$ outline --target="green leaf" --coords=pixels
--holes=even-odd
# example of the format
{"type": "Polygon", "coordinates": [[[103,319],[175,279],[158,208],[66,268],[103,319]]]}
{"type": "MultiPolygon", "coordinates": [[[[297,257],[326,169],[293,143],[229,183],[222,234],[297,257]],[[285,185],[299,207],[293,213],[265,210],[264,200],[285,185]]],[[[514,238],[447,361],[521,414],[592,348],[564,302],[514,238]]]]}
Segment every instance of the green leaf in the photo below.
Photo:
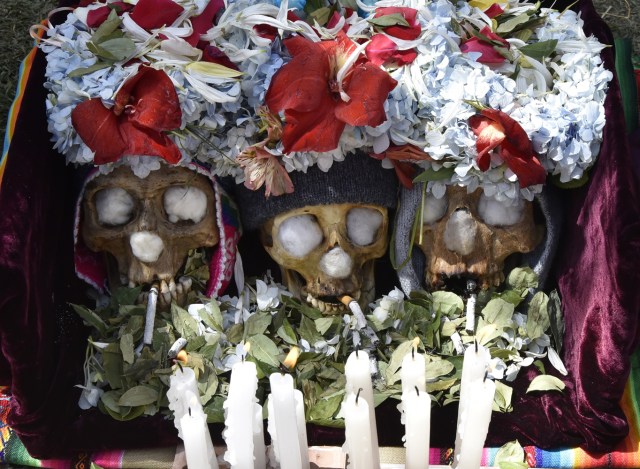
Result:
{"type": "Polygon", "coordinates": [[[103,367],[105,371],[106,378],[111,388],[116,389],[122,387],[123,360],[119,344],[112,343],[102,350],[103,367]]]}
{"type": "Polygon", "coordinates": [[[435,356],[428,355],[426,362],[426,370],[425,375],[427,380],[430,380],[446,376],[453,372],[455,368],[454,364],[447,360],[439,357],[435,356]]]}
{"type": "Polygon", "coordinates": [[[402,364],[403,359],[407,354],[411,352],[413,345],[412,341],[408,340],[399,345],[392,353],[386,373],[385,380],[388,386],[392,385],[400,379],[399,370],[402,364]]]}
{"type": "Polygon", "coordinates": [[[449,180],[455,171],[455,167],[443,167],[438,170],[431,168],[425,170],[413,179],[413,183],[425,183],[430,181],[434,181],[449,180]]]}
{"type": "Polygon", "coordinates": [[[187,311],[173,303],[171,305],[171,315],[173,324],[180,336],[183,337],[189,341],[198,335],[198,323],[187,311]]]}
{"type": "Polygon", "coordinates": [[[450,378],[446,379],[442,379],[435,382],[429,383],[426,384],[426,388],[427,392],[432,393],[439,391],[443,391],[449,389],[454,385],[459,382],[457,378],[450,378]]]}
{"type": "Polygon", "coordinates": [[[334,318],[332,317],[322,317],[324,318],[319,318],[314,321],[317,331],[322,335],[324,335],[330,328],[332,326],[334,322],[334,318]]]}
{"type": "Polygon", "coordinates": [[[124,333],[120,340],[120,348],[124,362],[131,364],[135,361],[134,349],[134,345],[133,336],[129,333],[124,333]]]}
{"type": "Polygon", "coordinates": [[[259,334],[251,337],[249,341],[250,345],[249,355],[253,357],[260,362],[276,368],[279,367],[280,363],[276,357],[281,353],[273,341],[264,335],[259,334]]]}
{"type": "Polygon", "coordinates": [[[97,329],[101,336],[106,336],[108,328],[107,324],[94,312],[87,308],[81,305],[71,304],[72,307],[77,314],[86,322],[91,326],[97,329]]]}
{"type": "Polygon", "coordinates": [[[327,398],[320,398],[309,410],[309,421],[313,421],[329,419],[333,418],[338,411],[344,397],[344,393],[339,393],[327,398]]]}
{"type": "Polygon", "coordinates": [[[328,23],[330,16],[332,12],[332,9],[325,7],[321,7],[321,8],[314,10],[310,15],[311,18],[314,19],[322,26],[326,25],[328,23]]]}
{"type": "Polygon", "coordinates": [[[297,345],[298,341],[295,332],[293,328],[287,319],[284,319],[282,325],[278,328],[277,332],[277,336],[290,345],[297,345]]]}
{"type": "Polygon", "coordinates": [[[548,312],[551,331],[556,347],[558,353],[560,353],[562,349],[565,328],[561,302],[558,292],[555,289],[549,293],[548,312]]]}
{"type": "Polygon", "coordinates": [[[476,339],[479,344],[484,346],[493,340],[501,335],[503,329],[499,329],[495,324],[487,324],[479,328],[476,332],[476,339]]]}
{"type": "Polygon", "coordinates": [[[558,40],[553,39],[550,40],[538,42],[524,46],[519,48],[520,52],[539,61],[546,57],[550,57],[555,51],[557,46],[558,40]]]}
{"type": "Polygon", "coordinates": [[[543,292],[537,292],[533,297],[529,305],[526,327],[527,331],[527,336],[532,339],[535,339],[539,337],[549,328],[550,324],[548,313],[548,296],[543,292]]]}
{"type": "Polygon", "coordinates": [[[129,407],[141,406],[153,403],[157,401],[159,397],[159,393],[157,389],[152,388],[148,386],[140,385],[127,390],[120,398],[118,402],[118,406],[131,406],[129,407]]]}
{"type": "Polygon", "coordinates": [[[502,412],[509,412],[513,409],[511,404],[512,400],[513,389],[509,386],[501,382],[496,380],[495,382],[496,390],[494,398],[493,407],[495,411],[502,412]]]}
{"type": "Polygon", "coordinates": [[[519,292],[512,290],[507,290],[503,292],[495,295],[495,298],[499,298],[505,301],[514,305],[514,306],[518,306],[523,300],[523,296],[519,292]]]}
{"type": "Polygon", "coordinates": [[[207,416],[207,423],[223,423],[225,418],[223,405],[225,401],[225,397],[217,395],[213,397],[213,399],[206,404],[203,409],[207,416]]]}
{"type": "Polygon", "coordinates": [[[89,67],[83,67],[75,69],[68,73],[68,77],[73,78],[78,77],[95,72],[96,71],[101,70],[112,66],[108,63],[102,62],[97,62],[89,67]]]}
{"type": "Polygon", "coordinates": [[[324,339],[319,333],[316,328],[315,321],[305,316],[302,316],[300,323],[300,327],[298,328],[298,332],[303,339],[307,340],[311,345],[319,341],[324,339]]]}
{"type": "Polygon", "coordinates": [[[410,25],[406,19],[399,13],[394,13],[392,14],[384,15],[379,17],[373,18],[368,20],[369,23],[379,27],[385,27],[397,25],[409,27],[410,25]]]}
{"type": "Polygon", "coordinates": [[[226,335],[229,342],[233,344],[237,344],[241,342],[243,338],[244,334],[244,325],[241,323],[232,325],[226,332],[226,335]]]}
{"type": "Polygon", "coordinates": [[[443,315],[450,317],[458,316],[464,310],[464,304],[462,299],[457,295],[451,292],[441,291],[436,291],[432,293],[434,309],[443,315]]]}
{"type": "Polygon", "coordinates": [[[495,32],[500,35],[511,32],[519,26],[525,24],[529,22],[529,16],[526,12],[516,16],[498,25],[498,27],[495,32]]]}
{"type": "Polygon", "coordinates": [[[141,287],[130,288],[126,287],[119,287],[115,289],[112,295],[111,300],[112,305],[117,309],[118,306],[123,305],[134,305],[137,299],[141,292],[141,287]]]}
{"type": "Polygon", "coordinates": [[[198,309],[198,314],[203,323],[207,326],[216,331],[223,332],[223,323],[222,314],[218,303],[213,297],[208,304],[209,308],[206,308],[203,304],[202,308],[198,309]]]}
{"type": "Polygon", "coordinates": [[[135,43],[131,39],[125,38],[115,38],[117,39],[112,39],[102,42],[99,47],[102,50],[107,52],[110,56],[115,58],[115,60],[120,61],[124,60],[135,53],[135,43]]]}
{"type": "Polygon", "coordinates": [[[520,468],[527,468],[528,466],[525,462],[525,454],[524,450],[517,440],[514,440],[503,445],[497,452],[494,460],[494,464],[501,468],[509,468],[513,469],[520,468]]]}
{"type": "Polygon", "coordinates": [[[538,288],[538,278],[531,268],[526,267],[512,269],[507,278],[507,284],[513,289],[519,292],[522,292],[530,288],[538,288]]]}
{"type": "Polygon", "coordinates": [[[515,308],[513,304],[505,301],[499,298],[490,300],[489,302],[482,311],[486,323],[495,324],[498,328],[502,328],[510,324],[511,324],[513,315],[515,308]]]}
{"type": "Polygon", "coordinates": [[[551,375],[539,375],[534,378],[531,382],[526,392],[527,393],[535,391],[561,391],[565,388],[565,384],[559,379],[551,375]]]}
{"type": "Polygon", "coordinates": [[[253,335],[263,334],[267,329],[271,323],[272,317],[270,313],[266,312],[258,312],[251,315],[245,322],[244,332],[245,336],[245,340],[250,339],[253,335]]]}
{"type": "Polygon", "coordinates": [[[117,14],[117,12],[112,10],[109,14],[107,18],[97,29],[91,38],[92,42],[99,43],[112,34],[118,29],[122,22],[121,18],[117,14]]]}

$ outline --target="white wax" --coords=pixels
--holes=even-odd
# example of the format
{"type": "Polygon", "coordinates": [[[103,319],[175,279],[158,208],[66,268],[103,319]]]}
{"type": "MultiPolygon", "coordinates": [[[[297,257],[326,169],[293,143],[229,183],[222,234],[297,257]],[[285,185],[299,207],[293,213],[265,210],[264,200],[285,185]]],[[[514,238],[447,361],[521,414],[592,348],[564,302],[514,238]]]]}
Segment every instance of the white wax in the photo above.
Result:
{"type": "Polygon", "coordinates": [[[351,352],[345,364],[346,390],[347,395],[350,393],[357,394],[360,389],[359,398],[367,401],[369,414],[369,428],[371,444],[373,445],[373,468],[379,468],[380,464],[378,450],[378,443],[375,413],[375,405],[373,395],[373,390],[370,367],[369,355],[363,351],[351,352]]]}
{"type": "Polygon", "coordinates": [[[425,355],[413,351],[408,353],[403,359],[400,372],[401,376],[402,392],[413,391],[415,394],[415,387],[417,386],[420,391],[426,391],[425,355]]]}
{"type": "Polygon", "coordinates": [[[488,350],[478,343],[477,350],[475,344],[470,344],[465,351],[461,376],[460,395],[454,457],[458,455],[461,447],[460,432],[462,425],[461,419],[470,403],[475,403],[475,397],[469,390],[470,384],[478,380],[483,381],[490,358],[490,354],[488,350]]]}
{"type": "Polygon", "coordinates": [[[167,392],[167,396],[169,403],[169,408],[174,412],[174,424],[178,430],[179,436],[184,439],[182,434],[181,421],[182,417],[187,414],[190,401],[192,396],[196,396],[199,404],[199,393],[195,376],[194,370],[190,368],[185,367],[177,370],[170,378],[170,386],[167,392]]]}
{"type": "Polygon", "coordinates": [[[201,468],[218,469],[217,461],[214,449],[211,440],[206,421],[206,416],[198,400],[195,396],[191,396],[187,412],[180,420],[180,424],[182,429],[185,452],[188,467],[201,468]]]}
{"type": "Polygon", "coordinates": [[[429,465],[430,432],[431,400],[428,394],[422,391],[417,392],[413,389],[402,393],[402,400],[404,412],[405,434],[406,459],[405,466],[406,469],[428,469],[429,465]]]}
{"type": "Polygon", "coordinates": [[[253,432],[254,454],[254,469],[266,469],[267,461],[266,451],[264,439],[263,422],[262,414],[263,410],[262,406],[258,403],[254,403],[254,421],[253,432]]]}
{"type": "Polygon", "coordinates": [[[304,400],[302,392],[298,389],[294,390],[295,408],[299,443],[302,461],[302,467],[309,468],[309,463],[308,444],[306,428],[306,421],[304,407],[304,400]]]}
{"type": "Polygon", "coordinates": [[[377,444],[375,447],[371,439],[370,424],[370,410],[367,401],[360,395],[356,403],[356,394],[352,393],[348,393],[347,397],[342,409],[345,420],[345,429],[346,445],[349,458],[349,469],[370,469],[379,467],[379,458],[377,444]]]}
{"type": "Polygon", "coordinates": [[[298,424],[296,413],[296,404],[294,396],[293,378],[290,374],[274,373],[269,377],[271,392],[269,399],[269,418],[272,424],[268,427],[277,448],[276,453],[281,469],[304,469],[301,451],[298,424]]]}
{"type": "Polygon", "coordinates": [[[257,371],[254,362],[243,361],[233,364],[227,398],[223,405],[225,412],[225,429],[223,433],[227,449],[223,458],[230,464],[233,469],[254,469],[254,432],[255,410],[254,405],[256,401],[255,395],[257,388],[257,371]]]}
{"type": "Polygon", "coordinates": [[[459,454],[455,455],[453,465],[454,469],[479,469],[481,462],[482,452],[488,431],[492,412],[492,408],[495,392],[495,383],[490,379],[483,380],[474,380],[470,385],[468,390],[473,397],[473,401],[465,409],[462,419],[462,428],[459,432],[461,441],[459,454]]]}

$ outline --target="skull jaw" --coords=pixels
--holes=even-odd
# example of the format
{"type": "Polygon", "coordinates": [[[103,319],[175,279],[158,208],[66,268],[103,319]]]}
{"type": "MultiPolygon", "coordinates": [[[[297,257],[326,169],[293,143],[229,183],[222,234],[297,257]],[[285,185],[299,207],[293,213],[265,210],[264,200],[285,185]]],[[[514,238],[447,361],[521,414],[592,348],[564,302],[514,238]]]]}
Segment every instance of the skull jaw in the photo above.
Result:
{"type": "Polygon", "coordinates": [[[354,273],[347,279],[336,279],[328,277],[321,273],[314,279],[306,277],[294,270],[281,267],[283,281],[291,293],[297,298],[304,301],[309,305],[320,310],[325,315],[343,314],[349,311],[348,307],[339,300],[346,295],[357,301],[362,309],[375,300],[374,260],[369,260],[359,269],[355,269],[354,273]]]}

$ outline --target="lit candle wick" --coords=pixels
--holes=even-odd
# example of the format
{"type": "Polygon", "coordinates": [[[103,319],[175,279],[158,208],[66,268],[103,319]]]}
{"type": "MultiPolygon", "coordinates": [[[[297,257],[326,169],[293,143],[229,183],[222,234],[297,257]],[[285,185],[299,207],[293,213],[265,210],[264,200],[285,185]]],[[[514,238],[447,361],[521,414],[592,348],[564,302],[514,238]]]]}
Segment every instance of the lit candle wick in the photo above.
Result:
{"type": "Polygon", "coordinates": [[[418,398],[420,394],[418,386],[416,386],[418,385],[414,386],[417,394],[418,396],[418,398]]]}
{"type": "Polygon", "coordinates": [[[283,362],[284,367],[290,370],[294,368],[296,364],[301,352],[300,348],[296,346],[292,346],[285,359],[283,362]]]}

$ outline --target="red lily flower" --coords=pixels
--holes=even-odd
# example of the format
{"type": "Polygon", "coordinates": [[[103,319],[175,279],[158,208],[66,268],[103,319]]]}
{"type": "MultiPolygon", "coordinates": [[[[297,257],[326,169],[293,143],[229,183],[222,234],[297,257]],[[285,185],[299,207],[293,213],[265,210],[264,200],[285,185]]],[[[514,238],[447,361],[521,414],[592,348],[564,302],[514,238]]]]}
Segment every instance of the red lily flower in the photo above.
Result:
{"type": "Polygon", "coordinates": [[[164,72],[147,67],[142,67],[137,74],[126,81],[116,95],[115,104],[112,109],[105,107],[100,98],[93,98],[78,104],[72,112],[72,123],[78,134],[89,148],[95,152],[94,164],[102,164],[114,162],[126,155],[138,155],[159,156],[171,164],[177,163],[182,158],[178,147],[162,132],[180,127],[182,117],[178,97],[172,82],[164,72]]]}
{"type": "Polygon", "coordinates": [[[417,10],[406,7],[381,7],[376,9],[374,18],[378,18],[394,14],[400,14],[407,22],[410,26],[406,26],[398,24],[390,26],[382,27],[383,31],[387,34],[394,37],[405,40],[414,40],[419,36],[422,30],[417,18],[417,10]]]}
{"type": "Polygon", "coordinates": [[[469,124],[472,130],[477,137],[476,145],[478,166],[480,170],[485,171],[489,170],[491,157],[490,152],[497,148],[498,153],[505,163],[516,175],[522,188],[537,184],[544,184],[546,177],[546,171],[534,154],[532,143],[523,128],[517,122],[504,112],[492,109],[484,109],[481,113],[470,117],[469,124]]]}
{"type": "Polygon", "coordinates": [[[147,30],[156,29],[166,25],[171,25],[185,9],[172,0],[139,0],[131,14],[131,19],[137,23],[141,27],[147,30]]]}
{"type": "Polygon", "coordinates": [[[478,62],[488,64],[501,64],[506,60],[495,48],[495,41],[508,49],[511,45],[506,40],[491,31],[489,27],[485,26],[479,33],[487,39],[474,36],[460,46],[460,50],[465,53],[474,52],[480,52],[481,56],[479,57],[478,62]]]}
{"type": "Polygon", "coordinates": [[[413,49],[403,50],[399,50],[396,44],[384,34],[375,34],[365,49],[367,56],[374,65],[380,66],[386,64],[391,64],[397,67],[412,63],[417,56],[417,52],[413,49]]]}
{"type": "Polygon", "coordinates": [[[286,121],[283,133],[282,142],[286,153],[297,151],[329,151],[336,148],[346,125],[359,126],[378,126],[385,121],[384,103],[389,93],[398,84],[389,74],[367,61],[357,61],[343,80],[342,89],[349,100],[342,99],[337,81],[339,65],[357,46],[341,32],[335,40],[316,42],[297,36],[283,41],[293,59],[281,68],[274,76],[265,98],[266,104],[273,113],[284,111],[286,121]]]}
{"type": "Polygon", "coordinates": [[[417,161],[433,161],[429,154],[425,152],[413,145],[406,144],[399,146],[390,146],[384,153],[378,154],[371,154],[372,157],[379,160],[386,158],[391,162],[393,166],[399,181],[403,186],[409,189],[413,187],[413,181],[417,168],[412,162],[417,161]]]}

